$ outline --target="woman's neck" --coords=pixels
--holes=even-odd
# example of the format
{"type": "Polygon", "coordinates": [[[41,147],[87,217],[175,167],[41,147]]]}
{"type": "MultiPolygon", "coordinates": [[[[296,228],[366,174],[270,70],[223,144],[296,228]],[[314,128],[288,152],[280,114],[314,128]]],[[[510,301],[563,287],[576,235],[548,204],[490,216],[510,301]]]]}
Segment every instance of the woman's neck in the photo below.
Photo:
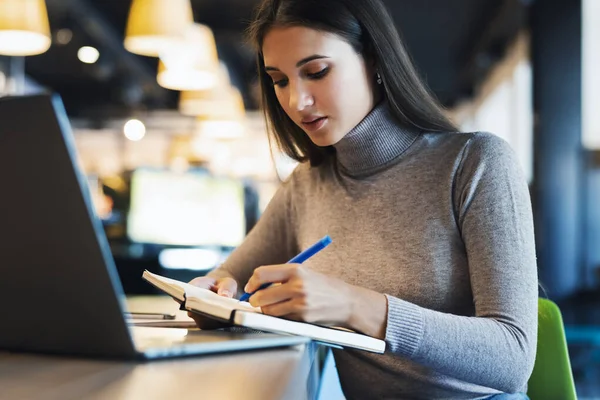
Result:
{"type": "Polygon", "coordinates": [[[419,131],[409,129],[402,126],[393,115],[387,101],[382,101],[374,107],[370,113],[335,145],[337,161],[342,172],[352,176],[368,175],[385,167],[397,159],[414,141],[419,136],[419,131]]]}

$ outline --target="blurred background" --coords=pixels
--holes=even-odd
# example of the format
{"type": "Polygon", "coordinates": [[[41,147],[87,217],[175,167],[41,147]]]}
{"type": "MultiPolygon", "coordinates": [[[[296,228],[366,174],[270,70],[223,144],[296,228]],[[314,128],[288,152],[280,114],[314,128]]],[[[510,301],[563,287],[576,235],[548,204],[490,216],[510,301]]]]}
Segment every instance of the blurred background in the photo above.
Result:
{"type": "MultiPolygon", "coordinates": [[[[261,112],[253,52],[243,37],[257,0],[0,0],[0,97],[51,91],[62,96],[76,139],[80,166],[87,176],[97,214],[102,220],[124,288],[129,295],[153,292],[139,277],[144,269],[184,281],[206,273],[223,261],[254,225],[280,183],[294,168],[296,164],[275,150],[271,153],[261,112]]],[[[507,140],[516,151],[530,186],[534,210],[541,294],[557,301],[564,314],[572,365],[581,398],[600,398],[600,131],[600,0],[385,0],[420,73],[455,122],[465,131],[487,130],[507,140]]]]}

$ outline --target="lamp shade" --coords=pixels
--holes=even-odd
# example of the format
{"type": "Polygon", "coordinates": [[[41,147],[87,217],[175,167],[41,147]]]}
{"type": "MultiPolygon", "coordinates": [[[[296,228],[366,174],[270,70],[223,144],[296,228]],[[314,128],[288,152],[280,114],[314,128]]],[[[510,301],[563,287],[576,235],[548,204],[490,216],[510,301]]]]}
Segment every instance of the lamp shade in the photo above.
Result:
{"type": "Polygon", "coordinates": [[[223,91],[219,97],[206,101],[201,112],[196,115],[197,124],[196,127],[196,135],[218,139],[232,139],[237,138],[243,135],[245,130],[244,122],[245,116],[245,110],[242,96],[239,90],[231,86],[229,90],[223,91]]]}
{"type": "Polygon", "coordinates": [[[48,50],[51,44],[51,39],[47,11],[44,0],[0,0],[0,54],[11,56],[27,56],[41,54],[48,50]]]}
{"type": "Polygon", "coordinates": [[[193,68],[185,65],[175,66],[168,68],[163,61],[159,61],[157,80],[160,86],[168,89],[180,91],[189,90],[205,90],[216,86],[218,80],[216,72],[213,70],[193,68]]]}
{"type": "Polygon", "coordinates": [[[228,88],[219,88],[219,90],[191,92],[182,92],[180,99],[180,111],[185,115],[197,117],[200,120],[241,120],[245,115],[245,110],[242,96],[239,90],[233,86],[228,88]]]}
{"type": "Polygon", "coordinates": [[[174,43],[184,39],[187,28],[194,23],[190,0],[133,0],[129,12],[124,43],[125,48],[130,52],[141,55],[156,57],[165,49],[169,48],[174,43]]]}
{"type": "Polygon", "coordinates": [[[217,77],[218,81],[214,88],[203,90],[189,90],[181,91],[179,98],[179,110],[183,115],[190,116],[197,116],[201,115],[214,114],[211,110],[216,109],[220,109],[224,104],[228,105],[231,98],[231,84],[228,70],[225,64],[221,63],[217,77]]]}
{"type": "Polygon", "coordinates": [[[219,62],[214,36],[210,28],[201,24],[193,24],[187,28],[184,41],[174,44],[167,49],[161,50],[157,80],[162,87],[174,90],[203,90],[212,88],[218,84],[219,62]]]}

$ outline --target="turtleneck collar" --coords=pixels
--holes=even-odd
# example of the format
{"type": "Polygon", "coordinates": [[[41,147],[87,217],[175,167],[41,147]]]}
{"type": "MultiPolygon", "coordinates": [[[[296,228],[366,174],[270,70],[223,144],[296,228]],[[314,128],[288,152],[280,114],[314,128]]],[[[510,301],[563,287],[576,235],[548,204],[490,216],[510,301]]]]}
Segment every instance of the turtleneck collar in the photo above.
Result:
{"type": "Polygon", "coordinates": [[[340,141],[334,145],[338,164],[343,172],[351,176],[366,175],[377,171],[385,167],[400,156],[416,139],[419,135],[418,131],[409,129],[400,125],[391,112],[387,101],[383,101],[374,107],[370,113],[340,141]]]}

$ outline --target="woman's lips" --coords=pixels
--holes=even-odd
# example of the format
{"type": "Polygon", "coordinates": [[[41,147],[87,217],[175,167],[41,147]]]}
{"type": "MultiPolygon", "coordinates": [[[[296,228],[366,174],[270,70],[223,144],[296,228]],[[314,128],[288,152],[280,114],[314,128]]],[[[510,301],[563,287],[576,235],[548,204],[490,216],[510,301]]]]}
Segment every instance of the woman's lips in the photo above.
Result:
{"type": "Polygon", "coordinates": [[[320,117],[315,119],[303,120],[302,122],[302,126],[304,126],[307,130],[312,132],[316,131],[320,129],[327,123],[328,119],[327,117],[320,117]]]}

